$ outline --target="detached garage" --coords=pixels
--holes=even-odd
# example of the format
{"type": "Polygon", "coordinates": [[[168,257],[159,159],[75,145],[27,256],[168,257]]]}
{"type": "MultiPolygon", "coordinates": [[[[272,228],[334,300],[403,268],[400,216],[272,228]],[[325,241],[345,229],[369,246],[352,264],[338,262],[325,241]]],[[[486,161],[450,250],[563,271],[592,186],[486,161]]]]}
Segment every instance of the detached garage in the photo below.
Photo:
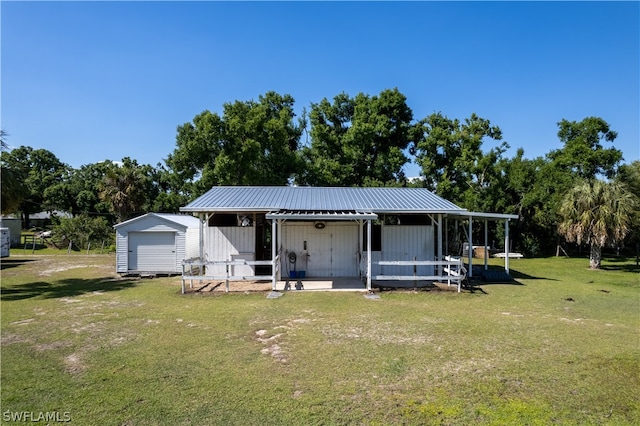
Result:
{"type": "Polygon", "coordinates": [[[199,220],[193,216],[172,214],[149,213],[114,226],[116,233],[116,269],[118,273],[135,275],[144,274],[182,274],[182,260],[199,256],[199,220]]]}

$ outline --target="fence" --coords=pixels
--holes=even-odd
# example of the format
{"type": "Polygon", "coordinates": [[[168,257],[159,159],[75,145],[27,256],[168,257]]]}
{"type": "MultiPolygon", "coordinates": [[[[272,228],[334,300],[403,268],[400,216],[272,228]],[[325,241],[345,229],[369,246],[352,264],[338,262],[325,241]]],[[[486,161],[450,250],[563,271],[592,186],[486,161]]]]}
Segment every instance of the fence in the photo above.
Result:
{"type": "Polygon", "coordinates": [[[225,281],[227,293],[229,290],[229,281],[249,281],[270,280],[275,284],[276,279],[278,279],[280,271],[280,257],[279,255],[273,260],[268,260],[254,261],[241,259],[222,261],[209,261],[198,258],[194,258],[183,260],[182,265],[182,293],[184,294],[186,290],[186,282],[190,281],[190,288],[193,288],[193,281],[225,281]],[[248,274],[236,275],[234,266],[260,266],[272,266],[272,275],[262,275],[248,274]],[[223,275],[206,274],[209,266],[211,270],[215,266],[220,266],[224,266],[226,273],[223,275]]]}
{"type": "MultiPolygon", "coordinates": [[[[437,281],[446,282],[450,286],[452,282],[457,285],[457,291],[460,292],[462,282],[466,277],[466,271],[461,257],[447,256],[442,261],[420,260],[415,259],[413,260],[389,260],[371,261],[372,265],[389,266],[411,267],[412,273],[404,274],[385,275],[381,274],[372,276],[372,280],[385,281],[437,281]],[[432,275],[417,275],[418,266],[435,266],[441,273],[432,275]]],[[[366,277],[366,255],[362,257],[361,270],[366,277]]]]}

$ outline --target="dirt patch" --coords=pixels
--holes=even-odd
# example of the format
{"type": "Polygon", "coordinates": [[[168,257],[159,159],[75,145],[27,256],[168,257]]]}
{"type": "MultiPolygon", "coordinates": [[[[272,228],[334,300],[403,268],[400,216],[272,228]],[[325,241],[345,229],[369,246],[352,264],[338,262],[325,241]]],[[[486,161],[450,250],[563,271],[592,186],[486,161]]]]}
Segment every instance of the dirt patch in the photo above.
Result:
{"type": "MultiPolygon", "coordinates": [[[[189,282],[186,283],[185,290],[185,294],[197,294],[201,295],[227,293],[226,283],[223,281],[211,281],[209,282],[193,282],[193,288],[191,288],[189,282]]],[[[229,292],[239,293],[260,292],[267,292],[271,291],[272,283],[263,281],[229,281],[229,292]]]]}
{"type": "Polygon", "coordinates": [[[65,369],[68,373],[75,374],[80,373],[86,369],[86,367],[82,361],[79,355],[74,353],[64,358],[65,369]]]}
{"type": "Polygon", "coordinates": [[[0,338],[0,345],[3,346],[7,346],[12,344],[21,343],[31,343],[31,340],[21,335],[12,333],[3,332],[1,337],[0,338]]]}

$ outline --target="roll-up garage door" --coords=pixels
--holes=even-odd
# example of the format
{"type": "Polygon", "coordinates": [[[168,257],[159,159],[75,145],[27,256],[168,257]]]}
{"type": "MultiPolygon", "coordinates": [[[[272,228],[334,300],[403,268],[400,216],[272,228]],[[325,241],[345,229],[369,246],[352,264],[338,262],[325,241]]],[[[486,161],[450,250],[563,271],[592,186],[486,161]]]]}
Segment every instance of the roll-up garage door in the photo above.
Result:
{"type": "Polygon", "coordinates": [[[129,238],[129,270],[135,271],[156,272],[173,272],[176,268],[176,257],[175,232],[130,232],[128,236],[129,238]]]}

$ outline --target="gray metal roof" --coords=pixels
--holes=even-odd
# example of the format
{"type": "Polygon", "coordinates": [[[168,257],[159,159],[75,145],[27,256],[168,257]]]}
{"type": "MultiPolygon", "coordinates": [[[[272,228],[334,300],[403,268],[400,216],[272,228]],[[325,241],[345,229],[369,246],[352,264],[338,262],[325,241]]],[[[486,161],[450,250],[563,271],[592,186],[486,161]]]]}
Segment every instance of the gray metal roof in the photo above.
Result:
{"type": "Polygon", "coordinates": [[[304,187],[234,186],[219,186],[214,188],[179,210],[187,212],[277,212],[282,210],[311,212],[316,211],[327,211],[344,212],[349,211],[365,213],[450,213],[465,212],[465,210],[425,189],[421,188],[339,187],[304,187]]]}
{"type": "Polygon", "coordinates": [[[189,215],[185,215],[162,213],[149,213],[137,217],[117,224],[113,226],[116,229],[121,227],[126,226],[132,223],[145,220],[150,217],[157,217],[163,220],[175,223],[180,225],[186,228],[199,226],[199,221],[196,217],[189,215]]]}

